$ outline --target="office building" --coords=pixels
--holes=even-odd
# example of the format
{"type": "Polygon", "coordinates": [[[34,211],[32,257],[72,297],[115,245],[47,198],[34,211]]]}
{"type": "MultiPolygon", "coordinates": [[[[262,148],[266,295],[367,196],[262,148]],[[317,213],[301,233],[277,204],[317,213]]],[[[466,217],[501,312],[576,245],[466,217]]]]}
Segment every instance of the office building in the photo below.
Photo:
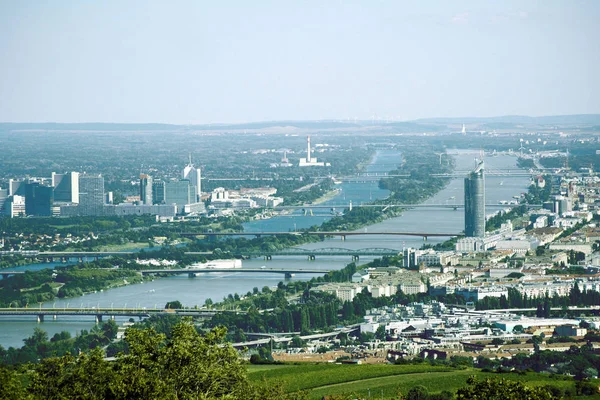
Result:
{"type": "Polygon", "coordinates": [[[78,215],[87,216],[100,216],[104,214],[104,202],[105,198],[104,193],[104,180],[101,175],[87,174],[82,174],[79,178],[79,206],[77,211],[78,215]]]}
{"type": "Polygon", "coordinates": [[[25,196],[14,195],[9,197],[5,203],[5,215],[10,217],[25,216],[25,196]]]}
{"type": "Polygon", "coordinates": [[[464,181],[465,215],[465,237],[479,237],[481,238],[485,236],[485,190],[484,167],[483,161],[480,161],[474,171],[467,176],[464,181]]]}
{"type": "Polygon", "coordinates": [[[152,194],[153,190],[152,177],[145,174],[140,174],[140,200],[141,204],[146,205],[153,205],[153,196],[152,194]]]}
{"type": "Polygon", "coordinates": [[[176,204],[177,208],[177,212],[180,214],[184,212],[184,207],[186,204],[195,203],[193,194],[194,190],[190,184],[189,180],[181,180],[177,181],[170,181],[165,183],[165,204],[176,204]]]}
{"type": "Polygon", "coordinates": [[[0,187],[0,215],[4,215],[5,213],[5,205],[7,202],[9,197],[8,190],[9,189],[1,189],[0,187]]]}
{"type": "Polygon", "coordinates": [[[160,180],[153,180],[152,185],[152,198],[153,204],[165,204],[165,182],[160,180]]]}
{"type": "Polygon", "coordinates": [[[9,179],[9,184],[8,188],[9,196],[13,196],[16,195],[21,196],[25,196],[25,182],[21,181],[16,181],[12,179],[9,179]]]}
{"type": "Polygon", "coordinates": [[[51,184],[54,189],[54,201],[57,202],[71,203],[75,204],[79,203],[79,172],[71,172],[64,174],[57,174],[52,171],[51,178],[51,184]]]}
{"type": "Polygon", "coordinates": [[[190,157],[190,161],[188,165],[183,168],[182,175],[182,180],[188,180],[193,192],[193,199],[192,203],[200,202],[201,190],[201,172],[200,168],[196,168],[191,161],[191,155],[190,157]]]}
{"type": "Polygon", "coordinates": [[[47,217],[52,216],[52,208],[54,200],[52,187],[40,185],[39,181],[25,184],[25,213],[29,216],[45,216],[47,217]]]}

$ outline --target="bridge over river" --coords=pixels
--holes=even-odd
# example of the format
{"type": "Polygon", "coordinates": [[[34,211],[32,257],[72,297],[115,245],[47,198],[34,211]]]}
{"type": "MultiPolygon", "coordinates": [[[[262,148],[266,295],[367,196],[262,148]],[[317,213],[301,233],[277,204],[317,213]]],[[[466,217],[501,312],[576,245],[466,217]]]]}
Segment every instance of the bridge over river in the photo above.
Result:
{"type": "Polygon", "coordinates": [[[42,307],[36,308],[19,307],[21,308],[0,308],[0,317],[23,316],[33,316],[37,317],[38,322],[44,322],[46,316],[56,319],[60,316],[90,316],[95,318],[96,323],[102,322],[103,317],[108,317],[112,319],[117,316],[130,317],[146,318],[152,315],[172,315],[189,316],[209,318],[219,313],[228,313],[241,314],[245,313],[244,311],[230,310],[187,309],[166,309],[128,308],[113,307],[109,308],[84,307],[78,308],[57,307],[47,308],[42,307]]]}
{"type": "Polygon", "coordinates": [[[195,237],[202,236],[207,237],[232,236],[254,236],[258,237],[263,236],[289,236],[314,235],[322,237],[331,236],[339,236],[343,240],[348,236],[369,236],[376,235],[399,236],[414,236],[423,237],[425,241],[429,237],[447,237],[464,236],[464,233],[450,233],[446,232],[442,233],[438,232],[407,232],[385,231],[374,232],[358,231],[272,231],[260,231],[256,232],[183,232],[179,233],[180,236],[189,237],[195,237]]]}
{"type": "Polygon", "coordinates": [[[139,270],[142,275],[150,275],[163,274],[168,275],[187,274],[191,278],[199,276],[202,274],[211,273],[261,273],[275,273],[284,274],[286,278],[290,278],[297,274],[325,274],[331,271],[330,270],[322,269],[302,269],[298,268],[294,269],[288,268],[270,268],[259,268],[199,268],[165,269],[139,270]]]}
{"type": "MultiPolygon", "coordinates": [[[[358,261],[361,256],[395,256],[399,255],[400,251],[396,249],[382,248],[368,248],[358,249],[336,248],[330,248],[305,249],[301,248],[290,248],[282,250],[271,251],[265,250],[248,251],[239,253],[233,252],[236,257],[252,258],[259,257],[264,257],[265,260],[271,260],[273,256],[306,256],[310,260],[315,260],[317,256],[351,256],[353,261],[358,261]]],[[[202,253],[190,252],[186,252],[185,255],[198,255],[202,253]]]]}

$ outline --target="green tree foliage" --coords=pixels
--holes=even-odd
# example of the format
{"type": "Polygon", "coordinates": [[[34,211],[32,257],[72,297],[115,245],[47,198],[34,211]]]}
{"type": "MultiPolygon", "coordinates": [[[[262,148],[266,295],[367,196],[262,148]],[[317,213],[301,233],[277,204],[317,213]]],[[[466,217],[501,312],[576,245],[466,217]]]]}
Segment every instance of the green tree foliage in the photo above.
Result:
{"type": "Polygon", "coordinates": [[[511,381],[504,379],[489,379],[479,380],[474,377],[470,377],[467,381],[468,386],[462,388],[457,391],[456,396],[457,400],[467,399],[472,400],[495,400],[516,399],[539,400],[550,400],[554,398],[548,389],[541,387],[533,387],[525,386],[522,382],[511,381]]]}
{"type": "MultiPolygon", "coordinates": [[[[186,320],[174,326],[170,339],[151,329],[130,329],[126,332],[129,354],[119,354],[115,362],[104,362],[102,352],[98,349],[75,357],[70,355],[45,360],[34,370],[27,390],[33,399],[64,399],[68,398],[87,399],[226,399],[289,399],[277,385],[252,385],[247,378],[245,368],[235,349],[224,342],[225,328],[217,328],[203,335],[199,334],[191,322],[186,320]]],[[[2,376],[9,384],[6,388],[9,392],[5,398],[11,398],[12,393],[20,394],[18,385],[14,385],[15,377],[4,370],[0,370],[2,376]]]]}
{"type": "Polygon", "coordinates": [[[0,399],[11,400],[25,400],[31,398],[24,388],[22,383],[18,375],[15,371],[4,366],[0,364],[0,399]]]}
{"type": "Polygon", "coordinates": [[[177,300],[175,301],[166,302],[165,309],[182,309],[184,308],[181,302],[177,300]]]}

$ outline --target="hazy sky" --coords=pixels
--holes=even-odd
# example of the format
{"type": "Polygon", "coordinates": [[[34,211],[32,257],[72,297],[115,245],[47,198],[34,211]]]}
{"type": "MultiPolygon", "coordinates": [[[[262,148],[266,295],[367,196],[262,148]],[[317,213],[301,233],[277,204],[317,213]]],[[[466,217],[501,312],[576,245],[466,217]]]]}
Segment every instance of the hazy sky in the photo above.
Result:
{"type": "Polygon", "coordinates": [[[325,1],[245,1],[18,1],[0,0],[0,122],[144,122],[197,123],[283,120],[395,118],[403,120],[443,116],[545,115],[587,113],[600,113],[600,1],[490,1],[325,1]]]}

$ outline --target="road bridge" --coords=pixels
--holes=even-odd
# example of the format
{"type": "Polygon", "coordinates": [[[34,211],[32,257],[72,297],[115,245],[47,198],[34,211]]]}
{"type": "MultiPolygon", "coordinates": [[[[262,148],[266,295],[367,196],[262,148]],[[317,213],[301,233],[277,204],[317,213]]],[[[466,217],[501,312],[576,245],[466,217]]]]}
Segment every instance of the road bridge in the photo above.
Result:
{"type": "MultiPolygon", "coordinates": [[[[298,210],[321,209],[339,209],[360,207],[371,208],[433,208],[462,209],[465,205],[462,203],[420,203],[408,204],[402,203],[380,204],[364,204],[342,203],[327,203],[329,204],[303,205],[278,206],[268,209],[279,210],[298,210]]],[[[524,205],[530,208],[541,208],[542,204],[511,204],[489,203],[484,206],[487,208],[510,208],[524,205]]]]}
{"type": "MultiPolygon", "coordinates": [[[[273,334],[272,336],[264,339],[259,339],[251,341],[241,342],[237,343],[233,343],[232,346],[236,348],[240,348],[258,346],[269,344],[272,341],[276,343],[288,343],[292,341],[293,337],[281,337],[277,335],[273,334]]],[[[337,337],[340,334],[345,333],[349,333],[355,331],[359,329],[359,325],[353,325],[341,329],[337,329],[331,332],[315,334],[300,336],[300,339],[305,340],[311,340],[331,338],[337,337]]]]}
{"type": "MultiPolygon", "coordinates": [[[[135,255],[139,251],[122,252],[124,251],[42,251],[28,250],[20,252],[20,251],[11,252],[7,255],[19,255],[28,258],[32,258],[43,259],[52,262],[57,259],[63,261],[67,261],[70,259],[77,259],[81,262],[86,259],[92,258],[96,260],[106,257],[127,256],[135,255]]],[[[198,255],[211,255],[213,252],[197,252],[198,255]]]]}
{"type": "Polygon", "coordinates": [[[274,231],[266,231],[264,232],[183,232],[179,233],[180,236],[189,237],[195,237],[202,236],[207,237],[230,236],[254,236],[258,237],[265,236],[282,236],[289,235],[293,236],[310,235],[316,235],[321,237],[330,236],[340,236],[344,241],[347,236],[370,236],[374,235],[399,236],[412,236],[423,237],[425,241],[429,237],[447,237],[464,236],[464,233],[451,233],[429,232],[399,232],[389,231],[371,232],[349,231],[298,231],[294,232],[274,231]]]}
{"type": "Polygon", "coordinates": [[[13,275],[24,274],[24,271],[0,271],[0,276],[9,276],[13,275]]]}
{"type": "MultiPolygon", "coordinates": [[[[317,256],[350,256],[353,261],[358,261],[363,256],[397,256],[401,251],[397,249],[381,248],[348,249],[346,248],[335,248],[330,248],[307,249],[299,248],[292,248],[276,251],[250,251],[237,253],[233,252],[233,254],[248,258],[262,257],[266,260],[271,260],[273,256],[306,256],[308,260],[312,261],[316,259],[317,256]]],[[[184,254],[195,255],[196,253],[192,252],[188,252],[184,254]]]]}
{"type": "Polygon", "coordinates": [[[297,269],[269,268],[197,268],[175,269],[163,269],[143,270],[139,271],[142,275],[157,274],[169,274],[173,275],[182,274],[187,274],[191,278],[199,276],[200,274],[211,273],[221,273],[225,272],[232,273],[275,273],[284,274],[286,278],[291,278],[296,274],[325,274],[331,271],[330,270],[316,269],[297,269]]]}
{"type": "Polygon", "coordinates": [[[102,322],[104,316],[112,319],[116,316],[146,318],[152,315],[172,315],[191,316],[209,318],[219,313],[246,313],[241,311],[231,310],[186,309],[171,309],[167,310],[161,309],[133,308],[122,308],[116,307],[106,308],[86,307],[76,308],[58,307],[46,308],[42,307],[38,308],[30,308],[23,307],[19,308],[0,308],[0,317],[21,316],[36,316],[39,323],[44,321],[46,317],[51,317],[56,320],[59,316],[90,316],[95,318],[96,323],[102,322]]]}

